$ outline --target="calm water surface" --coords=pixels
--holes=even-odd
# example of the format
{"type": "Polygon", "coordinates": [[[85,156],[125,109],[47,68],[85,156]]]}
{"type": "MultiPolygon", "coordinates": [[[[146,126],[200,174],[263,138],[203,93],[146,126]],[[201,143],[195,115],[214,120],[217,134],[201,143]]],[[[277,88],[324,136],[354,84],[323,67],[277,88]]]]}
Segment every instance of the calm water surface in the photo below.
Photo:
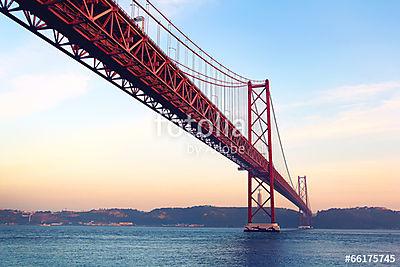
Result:
{"type": "MultiPolygon", "coordinates": [[[[280,233],[243,233],[242,229],[210,228],[163,228],[141,227],[89,227],[67,226],[51,227],[29,226],[0,226],[0,266],[144,266],[278,266],[345,266],[345,254],[396,254],[396,264],[386,264],[381,266],[400,266],[400,231],[332,230],[284,230],[280,233]]],[[[354,263],[347,266],[365,266],[366,265],[354,263]]],[[[367,264],[367,266],[376,266],[376,264],[367,264]]]]}

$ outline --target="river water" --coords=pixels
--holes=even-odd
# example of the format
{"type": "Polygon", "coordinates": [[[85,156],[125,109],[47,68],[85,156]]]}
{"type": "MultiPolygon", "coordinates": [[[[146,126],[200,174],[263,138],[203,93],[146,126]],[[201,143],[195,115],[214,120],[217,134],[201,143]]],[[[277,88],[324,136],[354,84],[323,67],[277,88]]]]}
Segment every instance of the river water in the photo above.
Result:
{"type": "Polygon", "coordinates": [[[400,266],[400,231],[370,230],[322,230],[318,229],[306,230],[288,229],[278,233],[244,233],[240,228],[188,228],[146,227],[111,227],[67,226],[44,227],[38,226],[0,226],[0,266],[7,266],[378,266],[400,266]],[[345,257],[352,254],[357,255],[379,254],[394,255],[395,263],[345,263],[345,257]]]}

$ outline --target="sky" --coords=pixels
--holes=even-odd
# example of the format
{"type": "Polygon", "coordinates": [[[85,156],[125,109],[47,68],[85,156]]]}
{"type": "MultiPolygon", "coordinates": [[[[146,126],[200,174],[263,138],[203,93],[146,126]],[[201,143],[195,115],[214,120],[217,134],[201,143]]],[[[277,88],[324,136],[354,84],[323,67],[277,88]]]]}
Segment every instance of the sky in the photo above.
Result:
{"type": "MultiPolygon", "coordinates": [[[[255,79],[269,78],[283,141],[292,176],[307,175],[310,201],[313,211],[335,207],[377,206],[400,210],[400,28],[400,2],[385,0],[320,1],[154,0],[156,4],[186,33],[204,49],[235,71],[255,79]]],[[[159,207],[183,207],[195,205],[246,206],[246,173],[237,171],[237,166],[189,135],[175,135],[177,130],[171,126],[172,132],[166,131],[168,123],[153,112],[7,18],[0,15],[0,208],[13,208],[27,210],[58,210],[63,209],[82,210],[96,208],[121,207],[149,210],[159,207]]],[[[278,195],[276,206],[296,208],[278,195]]]]}

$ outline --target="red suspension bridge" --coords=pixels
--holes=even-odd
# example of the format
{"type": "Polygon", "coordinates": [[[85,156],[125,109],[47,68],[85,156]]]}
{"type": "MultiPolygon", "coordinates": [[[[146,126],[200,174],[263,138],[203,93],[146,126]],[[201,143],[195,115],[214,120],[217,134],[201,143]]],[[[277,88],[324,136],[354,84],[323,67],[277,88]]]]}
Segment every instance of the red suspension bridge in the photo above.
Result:
{"type": "Polygon", "coordinates": [[[113,0],[0,0],[0,11],[23,27],[91,70],[176,125],[239,165],[239,170],[248,172],[248,224],[244,230],[279,230],[275,215],[275,190],[299,208],[301,225],[310,226],[311,210],[308,202],[306,177],[298,177],[297,190],[293,184],[286,160],[279,133],[268,80],[260,81],[250,79],[238,74],[217,61],[197,45],[179,29],[148,0],[131,0],[126,10],[113,0]]]}

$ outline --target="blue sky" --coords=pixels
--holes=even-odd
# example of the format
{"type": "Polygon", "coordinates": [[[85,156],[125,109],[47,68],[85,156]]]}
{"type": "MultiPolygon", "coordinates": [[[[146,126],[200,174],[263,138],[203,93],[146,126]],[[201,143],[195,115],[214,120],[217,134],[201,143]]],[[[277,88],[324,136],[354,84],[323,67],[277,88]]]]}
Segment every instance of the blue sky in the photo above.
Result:
{"type": "MultiPolygon", "coordinates": [[[[334,206],[374,205],[400,209],[399,194],[398,168],[395,163],[400,161],[400,92],[400,22],[398,1],[313,1],[163,0],[154,2],[169,14],[179,27],[203,48],[232,69],[255,79],[270,78],[275,103],[293,175],[309,174],[310,178],[311,198],[316,209],[334,206]],[[372,187],[379,189],[376,195],[370,196],[372,187]],[[377,175],[386,182],[376,181],[377,175]],[[344,198],[336,197],[339,190],[344,198]]],[[[4,207],[31,208],[88,208],[100,206],[129,206],[147,209],[159,206],[182,206],[200,204],[231,205],[245,205],[245,180],[243,174],[238,174],[233,165],[219,155],[205,148],[201,155],[188,155],[186,149],[189,145],[203,146],[187,136],[177,140],[167,136],[159,137],[155,134],[155,115],[81,66],[54,49],[4,16],[0,16],[0,127],[0,170],[4,207]],[[132,172],[132,165],[137,168],[150,161],[159,162],[159,170],[153,174],[154,183],[143,187],[143,202],[124,191],[122,187],[143,185],[139,177],[144,174],[132,172]],[[41,182],[51,191],[69,183],[69,190],[84,189],[74,198],[53,196],[27,199],[25,193],[36,188],[34,180],[41,182]],[[185,162],[185,168],[190,170],[204,164],[199,175],[184,183],[179,163],[164,160],[167,156],[185,162]],[[173,184],[181,186],[181,195],[176,197],[174,191],[164,192],[165,180],[158,176],[167,170],[173,184]],[[96,181],[98,187],[87,182],[87,188],[81,184],[85,172],[94,176],[96,167],[106,174],[96,181]],[[39,166],[46,166],[50,159],[54,165],[55,172],[43,172],[39,168],[32,170],[33,161],[39,166]],[[155,191],[171,201],[155,201],[151,194],[155,191]],[[115,177],[113,168],[98,167],[107,163],[119,167],[118,177],[115,177]],[[223,189],[210,189],[209,186],[216,178],[223,189]],[[108,187],[119,196],[106,193],[100,189],[108,187]],[[205,188],[205,192],[192,192],[193,187],[205,188]],[[131,144],[125,146],[115,139],[128,140],[131,144]],[[75,162],[78,167],[69,169],[67,162],[75,162]],[[55,150],[61,160],[53,162],[55,150]],[[90,196],[85,189],[97,191],[90,196]],[[23,177],[26,184],[15,181],[23,177]]],[[[291,206],[282,200],[277,205],[291,206]]],[[[119,0],[126,6],[127,1],[119,0]]]]}
{"type": "Polygon", "coordinates": [[[274,75],[275,79],[285,79],[287,83],[292,81],[291,89],[307,84],[309,90],[316,90],[328,86],[339,86],[346,83],[376,82],[393,78],[399,68],[397,48],[399,43],[398,18],[399,3],[391,1],[264,1],[221,1],[211,4],[204,3],[204,9],[191,14],[176,21],[200,44],[215,55],[221,55],[222,60],[242,73],[261,78],[274,75]],[[206,34],[208,38],[201,38],[206,34]],[[226,43],[231,44],[227,48],[226,43]]]}

